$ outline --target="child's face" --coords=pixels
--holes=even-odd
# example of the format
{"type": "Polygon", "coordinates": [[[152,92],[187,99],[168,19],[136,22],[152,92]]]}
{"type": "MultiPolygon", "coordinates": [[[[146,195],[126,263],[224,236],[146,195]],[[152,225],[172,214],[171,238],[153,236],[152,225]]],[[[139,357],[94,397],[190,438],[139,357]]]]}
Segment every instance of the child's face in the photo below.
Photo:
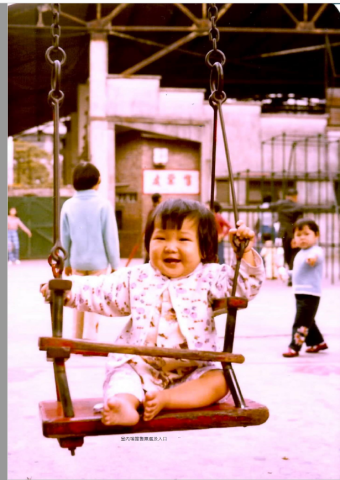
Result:
{"type": "Polygon", "coordinates": [[[294,241],[295,239],[297,245],[296,246],[302,249],[307,249],[311,247],[316,244],[318,237],[319,236],[306,225],[301,229],[296,229],[294,233],[294,241]]]}
{"type": "Polygon", "coordinates": [[[17,209],[13,207],[9,210],[9,214],[12,216],[15,216],[17,212],[16,210],[17,209]]]}
{"type": "Polygon", "coordinates": [[[201,256],[198,239],[197,222],[189,218],[185,218],[180,230],[174,229],[168,229],[162,230],[161,220],[156,220],[154,230],[150,242],[150,259],[152,264],[155,268],[159,269],[162,274],[170,278],[175,278],[185,276],[193,272],[201,261],[201,256]]]}

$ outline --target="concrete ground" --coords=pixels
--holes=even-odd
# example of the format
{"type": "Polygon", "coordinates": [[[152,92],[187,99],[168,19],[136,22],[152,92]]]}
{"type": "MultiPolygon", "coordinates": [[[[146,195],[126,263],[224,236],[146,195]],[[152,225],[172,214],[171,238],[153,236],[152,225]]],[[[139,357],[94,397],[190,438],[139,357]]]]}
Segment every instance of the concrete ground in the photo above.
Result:
{"type": "MultiPolygon", "coordinates": [[[[340,295],[339,282],[333,286],[325,279],[323,294],[317,318],[317,322],[329,346],[329,350],[313,355],[302,352],[299,358],[285,359],[281,355],[288,345],[295,307],[292,290],[277,280],[265,282],[260,294],[249,306],[247,310],[239,312],[234,351],[246,355],[245,364],[234,366],[244,396],[266,405],[270,411],[270,418],[265,424],[257,427],[221,429],[163,433],[167,441],[147,442],[123,442],[120,436],[89,437],[73,457],[54,440],[43,438],[38,410],[38,401],[56,398],[51,364],[46,362],[45,353],[37,350],[38,337],[51,335],[49,306],[44,303],[39,293],[39,284],[52,278],[50,268],[45,260],[23,261],[21,265],[8,268],[8,479],[15,479],[288,479],[340,479],[340,295]]],[[[105,359],[73,356],[66,364],[72,398],[101,396],[105,359]]],[[[102,317],[99,341],[107,341],[123,326],[122,320],[102,317]]],[[[65,308],[65,321],[64,336],[70,336],[72,311],[65,308]]],[[[224,316],[217,318],[219,335],[223,335],[224,316]]]]}

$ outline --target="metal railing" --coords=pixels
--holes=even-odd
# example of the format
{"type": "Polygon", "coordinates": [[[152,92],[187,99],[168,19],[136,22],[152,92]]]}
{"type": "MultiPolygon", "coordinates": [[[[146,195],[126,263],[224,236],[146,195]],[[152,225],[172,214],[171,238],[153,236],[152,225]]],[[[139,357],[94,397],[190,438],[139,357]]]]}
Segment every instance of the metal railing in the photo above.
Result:
{"type": "MultiPolygon", "coordinates": [[[[336,205],[328,207],[327,206],[304,206],[304,217],[313,218],[319,226],[320,232],[319,244],[324,250],[325,255],[324,276],[327,279],[333,284],[340,281],[340,222],[338,210],[336,205]]],[[[260,219],[260,214],[267,211],[254,206],[244,207],[239,207],[239,217],[249,226],[255,229],[257,224],[260,219]]],[[[225,239],[225,255],[226,263],[230,263],[233,258],[233,252],[229,242],[225,239]]],[[[228,222],[233,226],[233,211],[231,207],[223,207],[223,215],[228,222]]],[[[258,237],[255,246],[259,251],[263,245],[258,237]]],[[[273,225],[277,218],[275,213],[272,212],[273,225]]]]}

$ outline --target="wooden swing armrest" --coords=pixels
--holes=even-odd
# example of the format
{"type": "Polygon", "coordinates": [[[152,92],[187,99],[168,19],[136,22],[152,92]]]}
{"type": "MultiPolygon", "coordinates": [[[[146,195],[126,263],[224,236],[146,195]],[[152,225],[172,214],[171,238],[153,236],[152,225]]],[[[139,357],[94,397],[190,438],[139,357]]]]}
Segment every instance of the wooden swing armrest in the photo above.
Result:
{"type": "Polygon", "coordinates": [[[39,337],[39,349],[46,352],[50,349],[60,348],[69,349],[70,353],[81,354],[89,354],[99,356],[106,356],[110,353],[117,353],[161,357],[193,360],[206,361],[215,361],[220,362],[243,363],[245,359],[243,355],[223,352],[212,352],[208,351],[176,349],[154,347],[118,345],[94,342],[86,340],[70,339],[54,337],[39,337]]]}

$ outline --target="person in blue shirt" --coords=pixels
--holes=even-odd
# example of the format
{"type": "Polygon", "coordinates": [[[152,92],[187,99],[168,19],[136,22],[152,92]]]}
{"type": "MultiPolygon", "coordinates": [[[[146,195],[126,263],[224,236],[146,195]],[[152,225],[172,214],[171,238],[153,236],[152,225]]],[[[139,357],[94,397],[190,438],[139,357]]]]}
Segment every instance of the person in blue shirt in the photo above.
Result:
{"type": "MultiPolygon", "coordinates": [[[[112,206],[108,200],[100,196],[98,190],[100,183],[100,172],[92,163],[82,161],[75,168],[73,172],[73,186],[76,191],[73,197],[67,200],[64,204],[61,211],[61,242],[69,257],[65,260],[65,272],[67,276],[73,274],[85,276],[90,275],[100,275],[108,273],[109,264],[112,272],[118,268],[120,263],[119,240],[116,220],[112,206]]],[[[88,313],[86,337],[95,341],[99,326],[98,315],[88,313]]],[[[73,338],[83,338],[84,332],[84,312],[75,312],[73,323],[73,338]]]]}
{"type": "Polygon", "coordinates": [[[304,341],[307,346],[306,353],[314,353],[328,349],[323,337],[316,324],[315,319],[319,304],[321,295],[321,287],[324,257],[323,251],[321,247],[317,245],[319,234],[319,228],[314,220],[302,218],[294,224],[294,236],[297,246],[300,250],[297,254],[294,260],[292,277],[293,289],[296,299],[296,314],[294,324],[292,330],[292,339],[287,352],[283,353],[284,357],[289,358],[298,356],[304,341]]]}

